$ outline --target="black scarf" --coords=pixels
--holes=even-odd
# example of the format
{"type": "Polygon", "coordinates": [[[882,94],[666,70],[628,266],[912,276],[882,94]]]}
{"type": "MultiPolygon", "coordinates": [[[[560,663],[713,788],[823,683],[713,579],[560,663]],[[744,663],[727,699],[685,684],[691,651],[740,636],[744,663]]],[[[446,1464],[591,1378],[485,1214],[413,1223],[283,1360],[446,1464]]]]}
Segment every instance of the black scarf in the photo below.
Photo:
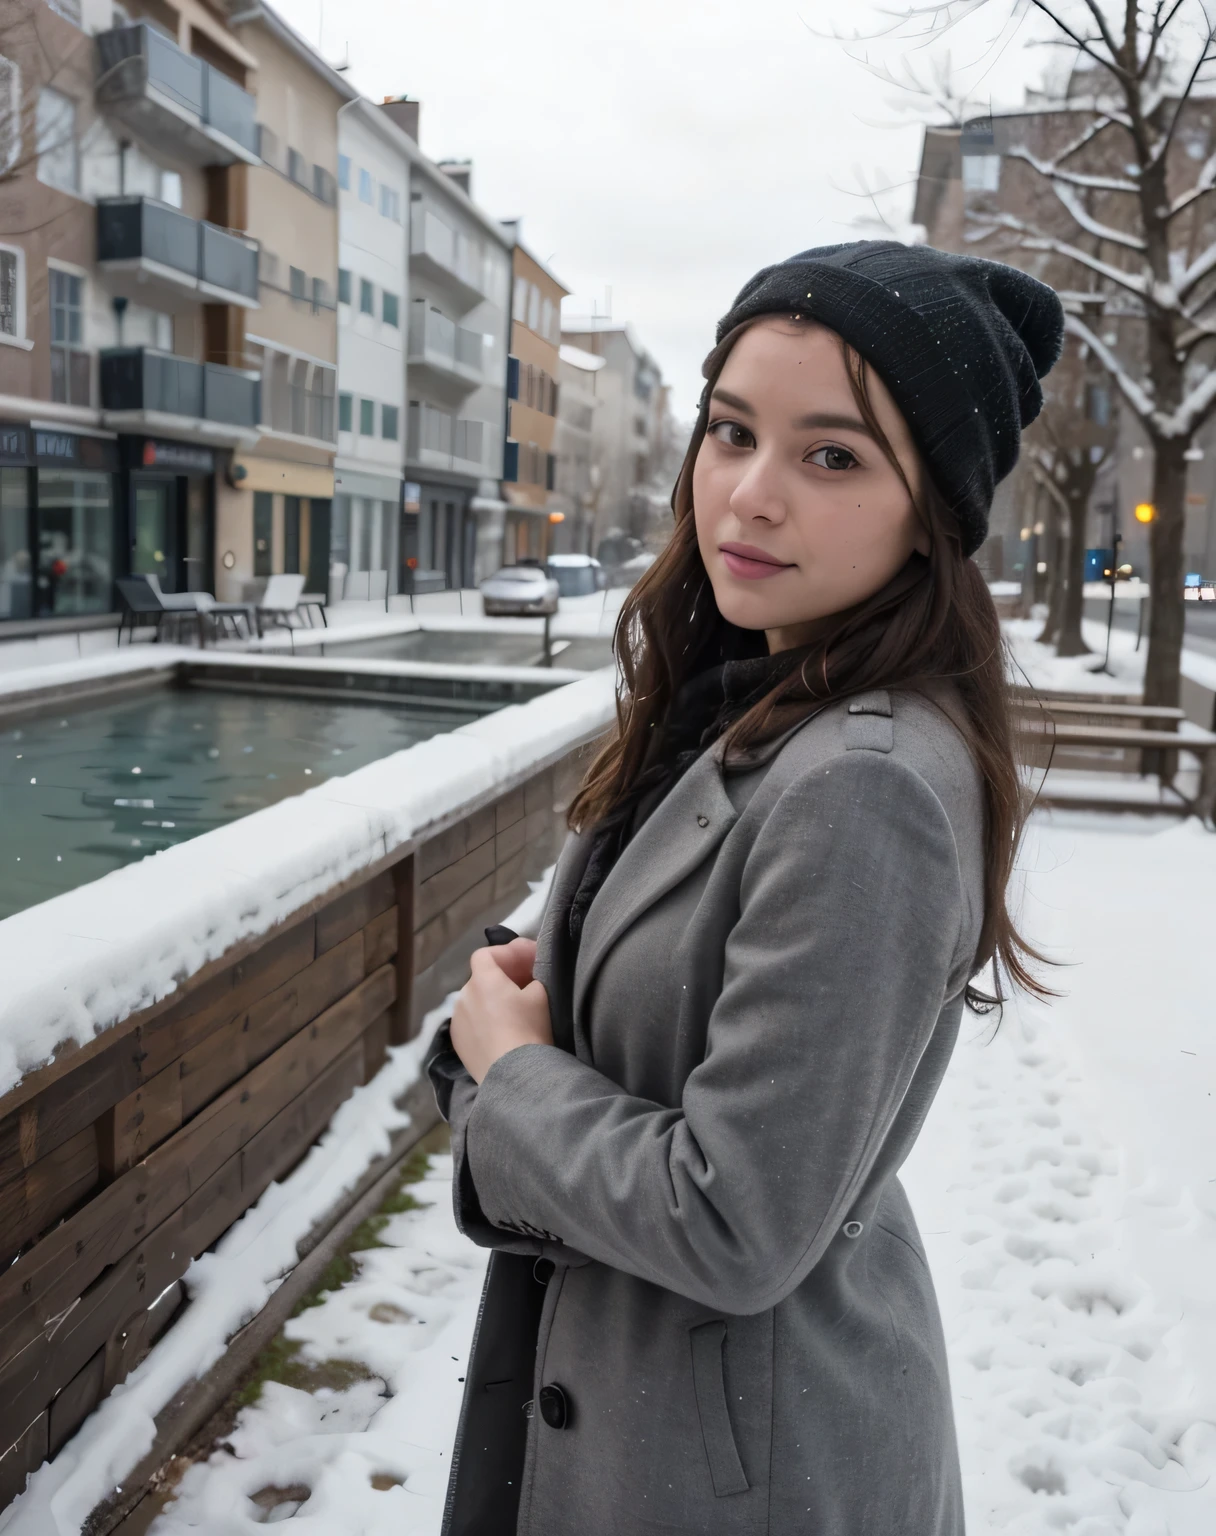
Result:
{"type": "Polygon", "coordinates": [[[722,733],[792,668],[802,653],[785,651],[725,660],[700,671],[684,683],[675,696],[667,720],[656,731],[638,777],[628,794],[592,830],[589,857],[568,913],[568,934],[577,948],[588,908],[629,841],[682,775],[722,733]]]}

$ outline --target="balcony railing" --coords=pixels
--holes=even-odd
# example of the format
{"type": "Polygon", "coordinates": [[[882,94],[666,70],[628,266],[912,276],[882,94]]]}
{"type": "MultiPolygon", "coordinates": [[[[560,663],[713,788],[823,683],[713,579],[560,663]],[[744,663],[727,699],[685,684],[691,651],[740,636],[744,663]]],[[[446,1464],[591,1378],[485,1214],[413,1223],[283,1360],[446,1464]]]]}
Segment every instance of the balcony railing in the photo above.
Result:
{"type": "Polygon", "coordinates": [[[97,249],[98,263],[153,264],[170,284],[188,290],[202,290],[204,297],[229,297],[234,302],[256,305],[258,290],[258,249],[208,222],[193,219],[166,204],[144,197],[102,199],[98,202],[97,249]]]}
{"type": "Polygon", "coordinates": [[[436,212],[419,203],[411,214],[410,235],[411,264],[419,271],[440,281],[459,298],[466,309],[472,307],[484,298],[482,275],[477,244],[471,237],[455,232],[436,212]]]}
{"type": "Polygon", "coordinates": [[[202,363],[144,347],[105,349],[100,356],[101,400],[103,411],[157,413],[253,431],[259,419],[260,379],[241,371],[210,363],[202,363]]]}
{"type": "Polygon", "coordinates": [[[136,23],[101,33],[97,39],[100,71],[95,94],[100,105],[145,137],[160,143],[199,164],[257,163],[256,99],[211,64],[181,50],[170,37],[147,23],[136,23]]]}
{"type": "Polygon", "coordinates": [[[440,381],[463,395],[483,382],[482,357],[482,334],[460,326],[419,299],[412,304],[409,321],[407,365],[427,370],[440,381]]]}

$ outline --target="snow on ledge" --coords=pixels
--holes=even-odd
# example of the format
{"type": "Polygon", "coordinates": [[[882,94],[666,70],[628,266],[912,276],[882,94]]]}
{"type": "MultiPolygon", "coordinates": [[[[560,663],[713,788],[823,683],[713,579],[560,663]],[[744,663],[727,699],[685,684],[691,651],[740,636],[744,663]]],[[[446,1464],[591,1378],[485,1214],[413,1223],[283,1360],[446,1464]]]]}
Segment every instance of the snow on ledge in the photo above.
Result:
{"type": "Polygon", "coordinates": [[[0,1094],[8,1092],[26,1074],[46,1064],[64,1042],[83,1043],[175,991],[183,981],[242,941],[264,934],[312,901],[386,857],[422,839],[430,828],[474,808],[607,728],[616,715],[614,669],[606,668],[530,701],[503,709],[169,849],[0,921],[0,1094]]]}

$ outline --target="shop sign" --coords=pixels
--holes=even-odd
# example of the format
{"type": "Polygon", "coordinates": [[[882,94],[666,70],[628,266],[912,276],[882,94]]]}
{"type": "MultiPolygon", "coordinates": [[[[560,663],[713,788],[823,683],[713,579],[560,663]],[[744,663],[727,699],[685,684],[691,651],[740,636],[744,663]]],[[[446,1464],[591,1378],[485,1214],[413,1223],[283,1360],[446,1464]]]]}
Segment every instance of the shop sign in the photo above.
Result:
{"type": "Polygon", "coordinates": [[[28,427],[0,424],[0,463],[14,465],[27,465],[30,461],[30,435],[28,427]]]}
{"type": "Polygon", "coordinates": [[[421,504],[421,484],[413,482],[403,482],[403,511],[408,512],[419,512],[421,504]]]}
{"type": "Polygon", "coordinates": [[[214,472],[214,454],[210,449],[195,445],[144,439],[140,461],[144,467],[156,467],[184,473],[210,474],[214,472]]]}
{"type": "Polygon", "coordinates": [[[49,429],[36,429],[34,433],[34,455],[38,464],[48,467],[88,468],[108,471],[118,469],[117,446],[113,441],[49,429]]]}

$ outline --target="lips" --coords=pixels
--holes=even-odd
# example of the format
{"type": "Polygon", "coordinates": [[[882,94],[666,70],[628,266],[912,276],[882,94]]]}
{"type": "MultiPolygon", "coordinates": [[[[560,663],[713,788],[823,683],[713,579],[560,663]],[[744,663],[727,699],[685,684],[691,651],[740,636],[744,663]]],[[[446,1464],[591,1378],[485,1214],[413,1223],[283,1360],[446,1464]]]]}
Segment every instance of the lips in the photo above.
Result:
{"type": "Polygon", "coordinates": [[[772,577],[791,567],[789,563],[779,561],[759,548],[744,544],[728,543],[719,547],[725,564],[730,573],[744,579],[754,580],[772,577]]]}

